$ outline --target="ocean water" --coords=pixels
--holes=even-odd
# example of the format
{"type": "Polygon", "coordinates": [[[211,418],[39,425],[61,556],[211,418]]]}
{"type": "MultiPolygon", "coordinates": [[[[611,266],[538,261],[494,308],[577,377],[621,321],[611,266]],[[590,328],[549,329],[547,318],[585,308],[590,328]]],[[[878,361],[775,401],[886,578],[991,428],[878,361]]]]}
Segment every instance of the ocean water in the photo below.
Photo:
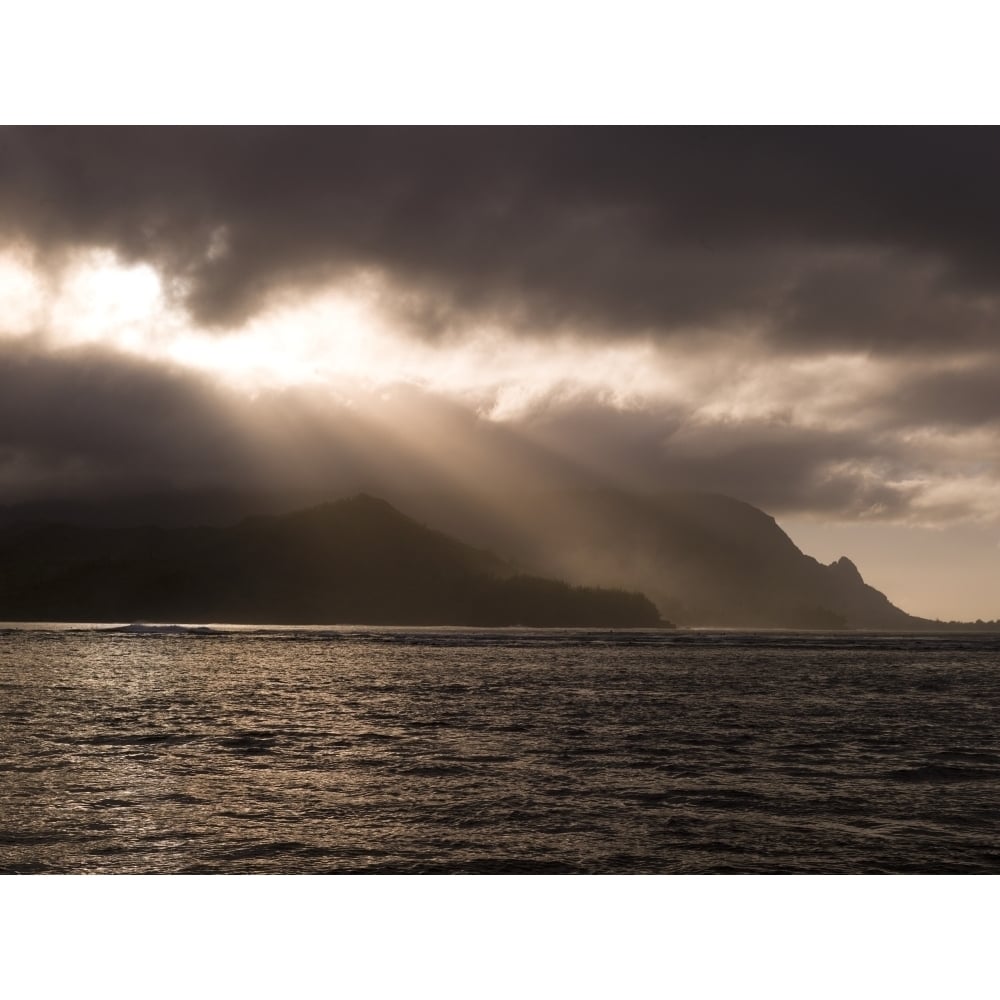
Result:
{"type": "Polygon", "coordinates": [[[1000,636],[709,632],[611,632],[432,629],[124,629],[41,625],[0,627],[0,873],[1000,873],[1000,636]]]}

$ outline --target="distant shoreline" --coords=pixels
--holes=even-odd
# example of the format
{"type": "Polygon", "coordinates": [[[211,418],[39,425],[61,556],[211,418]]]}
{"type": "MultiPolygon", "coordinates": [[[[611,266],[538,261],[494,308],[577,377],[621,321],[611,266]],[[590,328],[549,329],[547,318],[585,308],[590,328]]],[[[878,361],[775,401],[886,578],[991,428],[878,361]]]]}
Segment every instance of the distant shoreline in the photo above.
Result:
{"type": "Polygon", "coordinates": [[[172,630],[185,634],[215,634],[227,631],[260,630],[266,631],[323,630],[354,631],[381,630],[471,631],[478,632],[570,632],[607,634],[663,632],[677,634],[698,634],[821,635],[833,638],[841,636],[910,636],[972,634],[1000,634],[1000,624],[943,623],[932,627],[917,629],[832,628],[818,629],[751,626],[695,626],[670,624],[625,626],[581,625],[479,625],[463,623],[359,622],[194,621],[178,622],[130,622],[77,619],[12,619],[0,621],[0,630],[46,630],[54,627],[71,632],[74,628],[110,634],[168,634],[172,630]]]}

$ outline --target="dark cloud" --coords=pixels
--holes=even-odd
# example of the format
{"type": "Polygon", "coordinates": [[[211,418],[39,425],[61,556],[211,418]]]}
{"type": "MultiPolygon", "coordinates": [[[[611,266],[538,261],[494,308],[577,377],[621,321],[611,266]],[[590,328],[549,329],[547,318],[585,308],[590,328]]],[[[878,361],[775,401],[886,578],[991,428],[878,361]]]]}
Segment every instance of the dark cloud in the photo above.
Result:
{"type": "Polygon", "coordinates": [[[644,491],[668,489],[698,489],[736,496],[772,512],[796,511],[837,512],[848,516],[899,517],[906,513],[914,492],[891,484],[905,466],[905,448],[891,437],[868,430],[838,431],[801,427],[782,421],[749,420],[739,423],[694,421],[680,410],[611,411],[595,399],[578,401],[533,417],[522,430],[553,450],[606,471],[616,481],[644,491]]]}
{"type": "Polygon", "coordinates": [[[145,490],[232,487],[341,492],[357,488],[493,490],[561,486],[628,484],[643,489],[694,487],[715,489],[781,508],[872,505],[872,498],[846,482],[831,481],[826,470],[831,463],[874,454],[878,450],[855,439],[769,426],[689,428],[681,410],[618,411],[594,395],[551,402],[520,424],[498,424],[480,418],[470,408],[404,385],[340,400],[327,392],[275,391],[251,397],[221,391],[202,377],[93,347],[51,352],[24,341],[8,343],[0,358],[0,464],[5,501],[40,495],[132,493],[145,490]]]}
{"type": "Polygon", "coordinates": [[[247,461],[251,448],[246,433],[223,404],[218,393],[202,378],[121,356],[106,349],[89,348],[51,353],[32,341],[6,342],[0,355],[0,467],[5,500],[40,493],[45,495],[125,491],[173,486],[198,486],[232,477],[247,461]]]}
{"type": "Polygon", "coordinates": [[[948,261],[899,252],[870,250],[803,251],[798,263],[786,268],[787,290],[779,298],[766,324],[773,343],[787,349],[908,354],[924,352],[935,355],[976,350],[993,344],[1000,329],[1000,296],[995,288],[985,287],[976,290],[960,287],[948,261]]]}
{"type": "Polygon", "coordinates": [[[904,517],[920,507],[922,483],[937,487],[953,472],[968,479],[936,494],[954,517],[981,506],[998,474],[995,454],[976,454],[971,433],[995,428],[1000,415],[997,342],[1000,314],[1000,206],[994,194],[1000,158],[1000,131],[987,129],[52,129],[0,129],[0,237],[33,247],[36,264],[58,268],[78,248],[104,247],[159,268],[170,294],[204,325],[233,328],[276,299],[369,273],[378,277],[369,289],[401,324],[448,347],[486,321],[520,334],[581,333],[592,340],[547,358],[538,381],[519,388],[498,363],[497,400],[514,399],[506,424],[480,418],[474,405],[412,387],[263,391],[253,398],[220,388],[217,380],[99,348],[54,350],[39,340],[0,340],[0,488],[5,499],[44,494],[271,484],[334,493],[358,489],[508,488],[573,483],[707,489],[738,496],[771,511],[819,511],[859,517],[904,517]],[[643,355],[666,390],[635,400],[607,374],[604,391],[592,390],[601,356],[585,357],[590,345],[630,335],[662,339],[658,349],[643,355]],[[830,378],[859,378],[858,385],[824,385],[824,355],[846,352],[878,362],[832,366],[830,378]],[[581,361],[581,373],[552,371],[561,358],[581,361]]]}
{"type": "MultiPolygon", "coordinates": [[[[900,378],[890,400],[884,401],[890,420],[898,426],[929,426],[948,430],[984,428],[1000,429],[1000,358],[984,358],[974,365],[959,369],[923,372],[915,376],[900,378]]],[[[979,456],[983,460],[1000,460],[1000,447],[993,454],[979,456]]]]}
{"type": "Polygon", "coordinates": [[[543,486],[577,484],[582,476],[570,461],[531,445],[507,427],[481,420],[472,409],[405,385],[339,396],[328,390],[274,390],[253,395],[222,389],[204,376],[127,356],[107,348],[87,347],[52,351],[31,340],[5,341],[0,356],[0,504],[35,497],[122,495],[140,492],[227,488],[334,495],[359,489],[493,489],[504,483],[543,486]]]}
{"type": "Polygon", "coordinates": [[[536,333],[567,327],[603,336],[735,323],[758,323],[788,349],[913,350],[993,337],[1000,284],[1000,206],[994,192],[1000,161],[1000,132],[991,128],[529,129],[80,129],[7,129],[0,136],[0,207],[6,231],[49,251],[72,245],[111,245],[127,258],[154,261],[172,280],[172,287],[200,321],[223,326],[240,323],[277,291],[305,287],[369,269],[387,276],[387,304],[423,333],[440,334],[472,321],[495,320],[536,333]]]}

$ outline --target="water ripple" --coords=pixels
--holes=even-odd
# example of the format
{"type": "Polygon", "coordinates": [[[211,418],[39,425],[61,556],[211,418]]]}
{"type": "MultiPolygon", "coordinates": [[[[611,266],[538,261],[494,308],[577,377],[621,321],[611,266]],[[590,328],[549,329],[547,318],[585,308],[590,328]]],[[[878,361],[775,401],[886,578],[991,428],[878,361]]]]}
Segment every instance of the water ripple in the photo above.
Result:
{"type": "Polygon", "coordinates": [[[997,636],[417,629],[153,628],[118,630],[51,627],[0,629],[0,872],[612,873],[1000,872],[1000,681],[997,636]]]}

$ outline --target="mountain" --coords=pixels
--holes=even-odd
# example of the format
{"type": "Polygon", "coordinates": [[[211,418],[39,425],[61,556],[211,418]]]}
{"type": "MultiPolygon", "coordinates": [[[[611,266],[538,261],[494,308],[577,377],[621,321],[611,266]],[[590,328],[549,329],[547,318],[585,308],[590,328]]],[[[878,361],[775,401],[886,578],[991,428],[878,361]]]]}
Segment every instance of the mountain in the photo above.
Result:
{"type": "Polygon", "coordinates": [[[609,490],[536,494],[499,500],[492,507],[504,513],[492,516],[487,508],[436,498],[408,498],[406,503],[429,519],[441,518],[476,544],[492,546],[535,572],[554,574],[581,584],[594,582],[643,591],[656,603],[662,614],[678,624],[696,626],[805,628],[928,629],[942,624],[906,614],[864,581],[856,567],[846,556],[827,566],[802,553],[769,515],[746,503],[716,494],[685,492],[640,496],[609,490]]]}
{"type": "Polygon", "coordinates": [[[657,609],[642,594],[573,585],[517,572],[499,557],[422,526],[380,499],[362,495],[281,516],[256,516],[227,527],[211,526],[162,528],[13,522],[0,526],[0,620],[232,622],[307,624],[420,624],[633,627],[662,625],[657,609]]]}
{"type": "Polygon", "coordinates": [[[258,516],[225,526],[240,511],[281,509],[282,496],[223,494],[174,499],[154,496],[116,503],[26,505],[0,511],[0,619],[225,621],[583,625],[601,627],[657,624],[656,611],[674,623],[695,626],[912,630],[1000,627],[1000,623],[943,623],[908,615],[867,583],[847,556],[827,566],[802,553],[769,515],[744,502],[715,494],[682,491],[643,496],[611,490],[577,490],[487,496],[475,502],[454,494],[398,494],[390,498],[422,523],[448,532],[431,531],[383,501],[364,495],[283,515],[258,516]],[[153,528],[140,524],[147,517],[173,527],[153,528]],[[196,518],[217,523],[199,528],[184,524],[196,518]]]}

